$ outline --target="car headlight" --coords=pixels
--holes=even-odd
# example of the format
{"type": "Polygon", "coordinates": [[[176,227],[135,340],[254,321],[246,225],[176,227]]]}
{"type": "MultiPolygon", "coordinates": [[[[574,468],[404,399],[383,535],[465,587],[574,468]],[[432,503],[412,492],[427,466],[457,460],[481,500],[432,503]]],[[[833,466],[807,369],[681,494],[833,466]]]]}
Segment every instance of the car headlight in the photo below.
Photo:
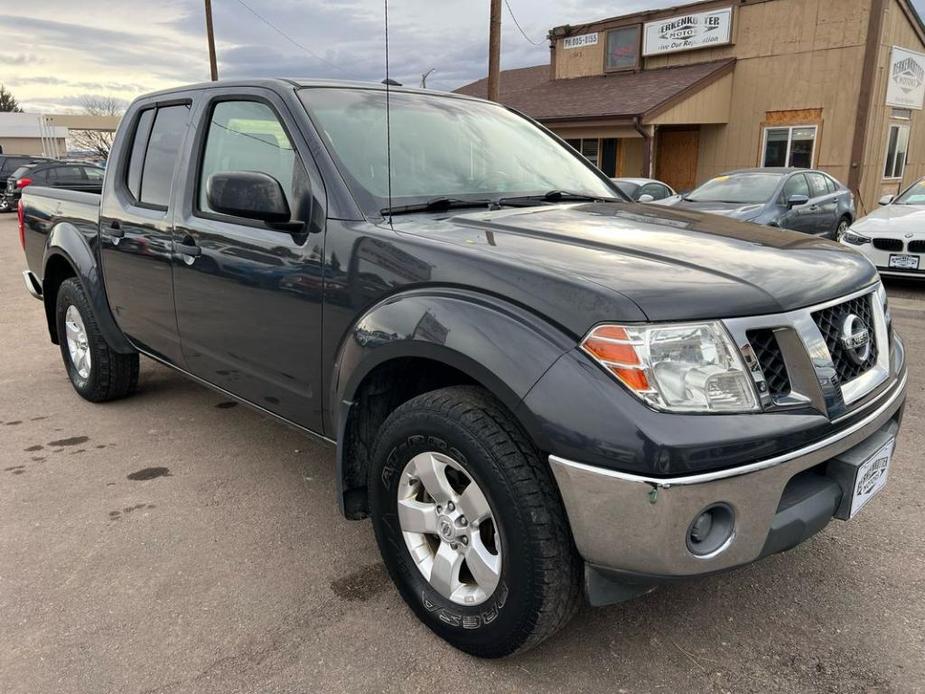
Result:
{"type": "Polygon", "coordinates": [[[621,382],[635,395],[656,409],[679,412],[746,412],[759,410],[759,404],[750,375],[737,348],[721,323],[711,321],[690,324],[604,325],[594,328],[581,342],[581,348],[621,382]]]}
{"type": "Polygon", "coordinates": [[[871,238],[862,235],[849,230],[842,235],[841,240],[848,244],[860,246],[871,242],[871,238]]]}

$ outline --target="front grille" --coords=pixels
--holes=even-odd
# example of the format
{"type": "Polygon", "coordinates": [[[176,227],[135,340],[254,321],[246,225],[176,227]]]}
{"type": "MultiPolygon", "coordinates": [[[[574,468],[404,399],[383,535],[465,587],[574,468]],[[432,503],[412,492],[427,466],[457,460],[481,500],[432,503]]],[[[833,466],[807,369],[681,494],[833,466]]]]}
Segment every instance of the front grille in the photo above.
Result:
{"type": "Polygon", "coordinates": [[[791,384],[781,350],[773,329],[757,329],[748,331],[746,336],[754,352],[763,373],[772,397],[779,397],[791,393],[791,384]]]}
{"type": "Polygon", "coordinates": [[[869,294],[814,312],[812,316],[828,347],[839,381],[845,383],[854,379],[867,371],[877,362],[878,350],[871,302],[873,294],[869,294]],[[845,319],[850,314],[855,314],[869,331],[871,348],[867,358],[862,364],[856,364],[849,356],[840,339],[842,327],[845,319]]]}
{"type": "Polygon", "coordinates": [[[925,241],[920,240],[917,240],[909,242],[908,247],[908,251],[912,253],[925,253],[925,241]]]}
{"type": "Polygon", "coordinates": [[[900,239],[882,238],[875,238],[872,243],[875,248],[882,251],[901,252],[903,249],[903,243],[900,239]]]}

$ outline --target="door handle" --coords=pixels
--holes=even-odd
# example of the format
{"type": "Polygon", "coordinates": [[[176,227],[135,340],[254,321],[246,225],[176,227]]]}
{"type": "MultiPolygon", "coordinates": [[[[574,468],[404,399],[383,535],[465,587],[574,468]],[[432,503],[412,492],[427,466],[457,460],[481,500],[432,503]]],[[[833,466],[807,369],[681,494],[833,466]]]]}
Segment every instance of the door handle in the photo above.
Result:
{"type": "Polygon", "coordinates": [[[121,223],[117,220],[113,220],[110,224],[110,230],[109,235],[114,239],[120,239],[124,237],[124,232],[121,228],[121,223]]]}
{"type": "Polygon", "coordinates": [[[202,252],[200,247],[195,243],[191,237],[187,237],[179,243],[175,244],[175,253],[183,257],[184,262],[191,265],[195,261],[196,257],[200,256],[202,252]]]}

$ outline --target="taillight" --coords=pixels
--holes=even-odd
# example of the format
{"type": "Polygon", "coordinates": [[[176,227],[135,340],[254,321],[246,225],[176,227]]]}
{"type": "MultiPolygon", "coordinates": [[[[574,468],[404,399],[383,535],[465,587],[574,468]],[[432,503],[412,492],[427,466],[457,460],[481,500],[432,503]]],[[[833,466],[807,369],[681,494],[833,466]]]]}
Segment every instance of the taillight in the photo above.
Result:
{"type": "Polygon", "coordinates": [[[15,184],[17,188],[21,189],[31,184],[32,184],[32,178],[24,177],[17,180],[15,184]]]}
{"type": "Polygon", "coordinates": [[[20,199],[18,203],[17,213],[18,219],[19,239],[24,252],[25,250],[25,234],[24,211],[23,201],[20,199]]]}

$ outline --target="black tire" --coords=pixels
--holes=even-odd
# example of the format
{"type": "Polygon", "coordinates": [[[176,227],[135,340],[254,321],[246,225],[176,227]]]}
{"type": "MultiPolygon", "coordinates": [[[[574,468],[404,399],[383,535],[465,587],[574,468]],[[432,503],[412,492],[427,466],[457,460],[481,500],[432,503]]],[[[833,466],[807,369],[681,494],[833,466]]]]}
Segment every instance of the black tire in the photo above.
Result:
{"type": "Polygon", "coordinates": [[[524,651],[552,635],[569,621],[580,604],[582,566],[573,542],[563,505],[550,471],[506,409],[482,388],[460,385],[429,392],[404,403],[389,416],[377,435],[368,481],[371,515],[377,541],[388,571],[406,603],[431,630],[457,648],[475,656],[493,658],[524,651]],[[493,594],[482,604],[468,607],[452,602],[433,589],[416,566],[404,542],[397,517],[397,489],[404,466],[417,454],[429,451],[443,453],[458,462],[482,490],[492,510],[503,550],[501,579],[493,594]]]}
{"type": "Polygon", "coordinates": [[[127,396],[136,390],[139,373],[139,357],[137,353],[125,354],[112,351],[101,333],[82,286],[76,278],[69,278],[62,283],[58,291],[55,311],[58,340],[67,373],[74,388],[81,397],[92,402],[103,402],[127,396]],[[72,306],[77,309],[84,326],[90,357],[89,373],[85,377],[81,376],[72,360],[68,346],[65,319],[67,309],[72,306]]]}

